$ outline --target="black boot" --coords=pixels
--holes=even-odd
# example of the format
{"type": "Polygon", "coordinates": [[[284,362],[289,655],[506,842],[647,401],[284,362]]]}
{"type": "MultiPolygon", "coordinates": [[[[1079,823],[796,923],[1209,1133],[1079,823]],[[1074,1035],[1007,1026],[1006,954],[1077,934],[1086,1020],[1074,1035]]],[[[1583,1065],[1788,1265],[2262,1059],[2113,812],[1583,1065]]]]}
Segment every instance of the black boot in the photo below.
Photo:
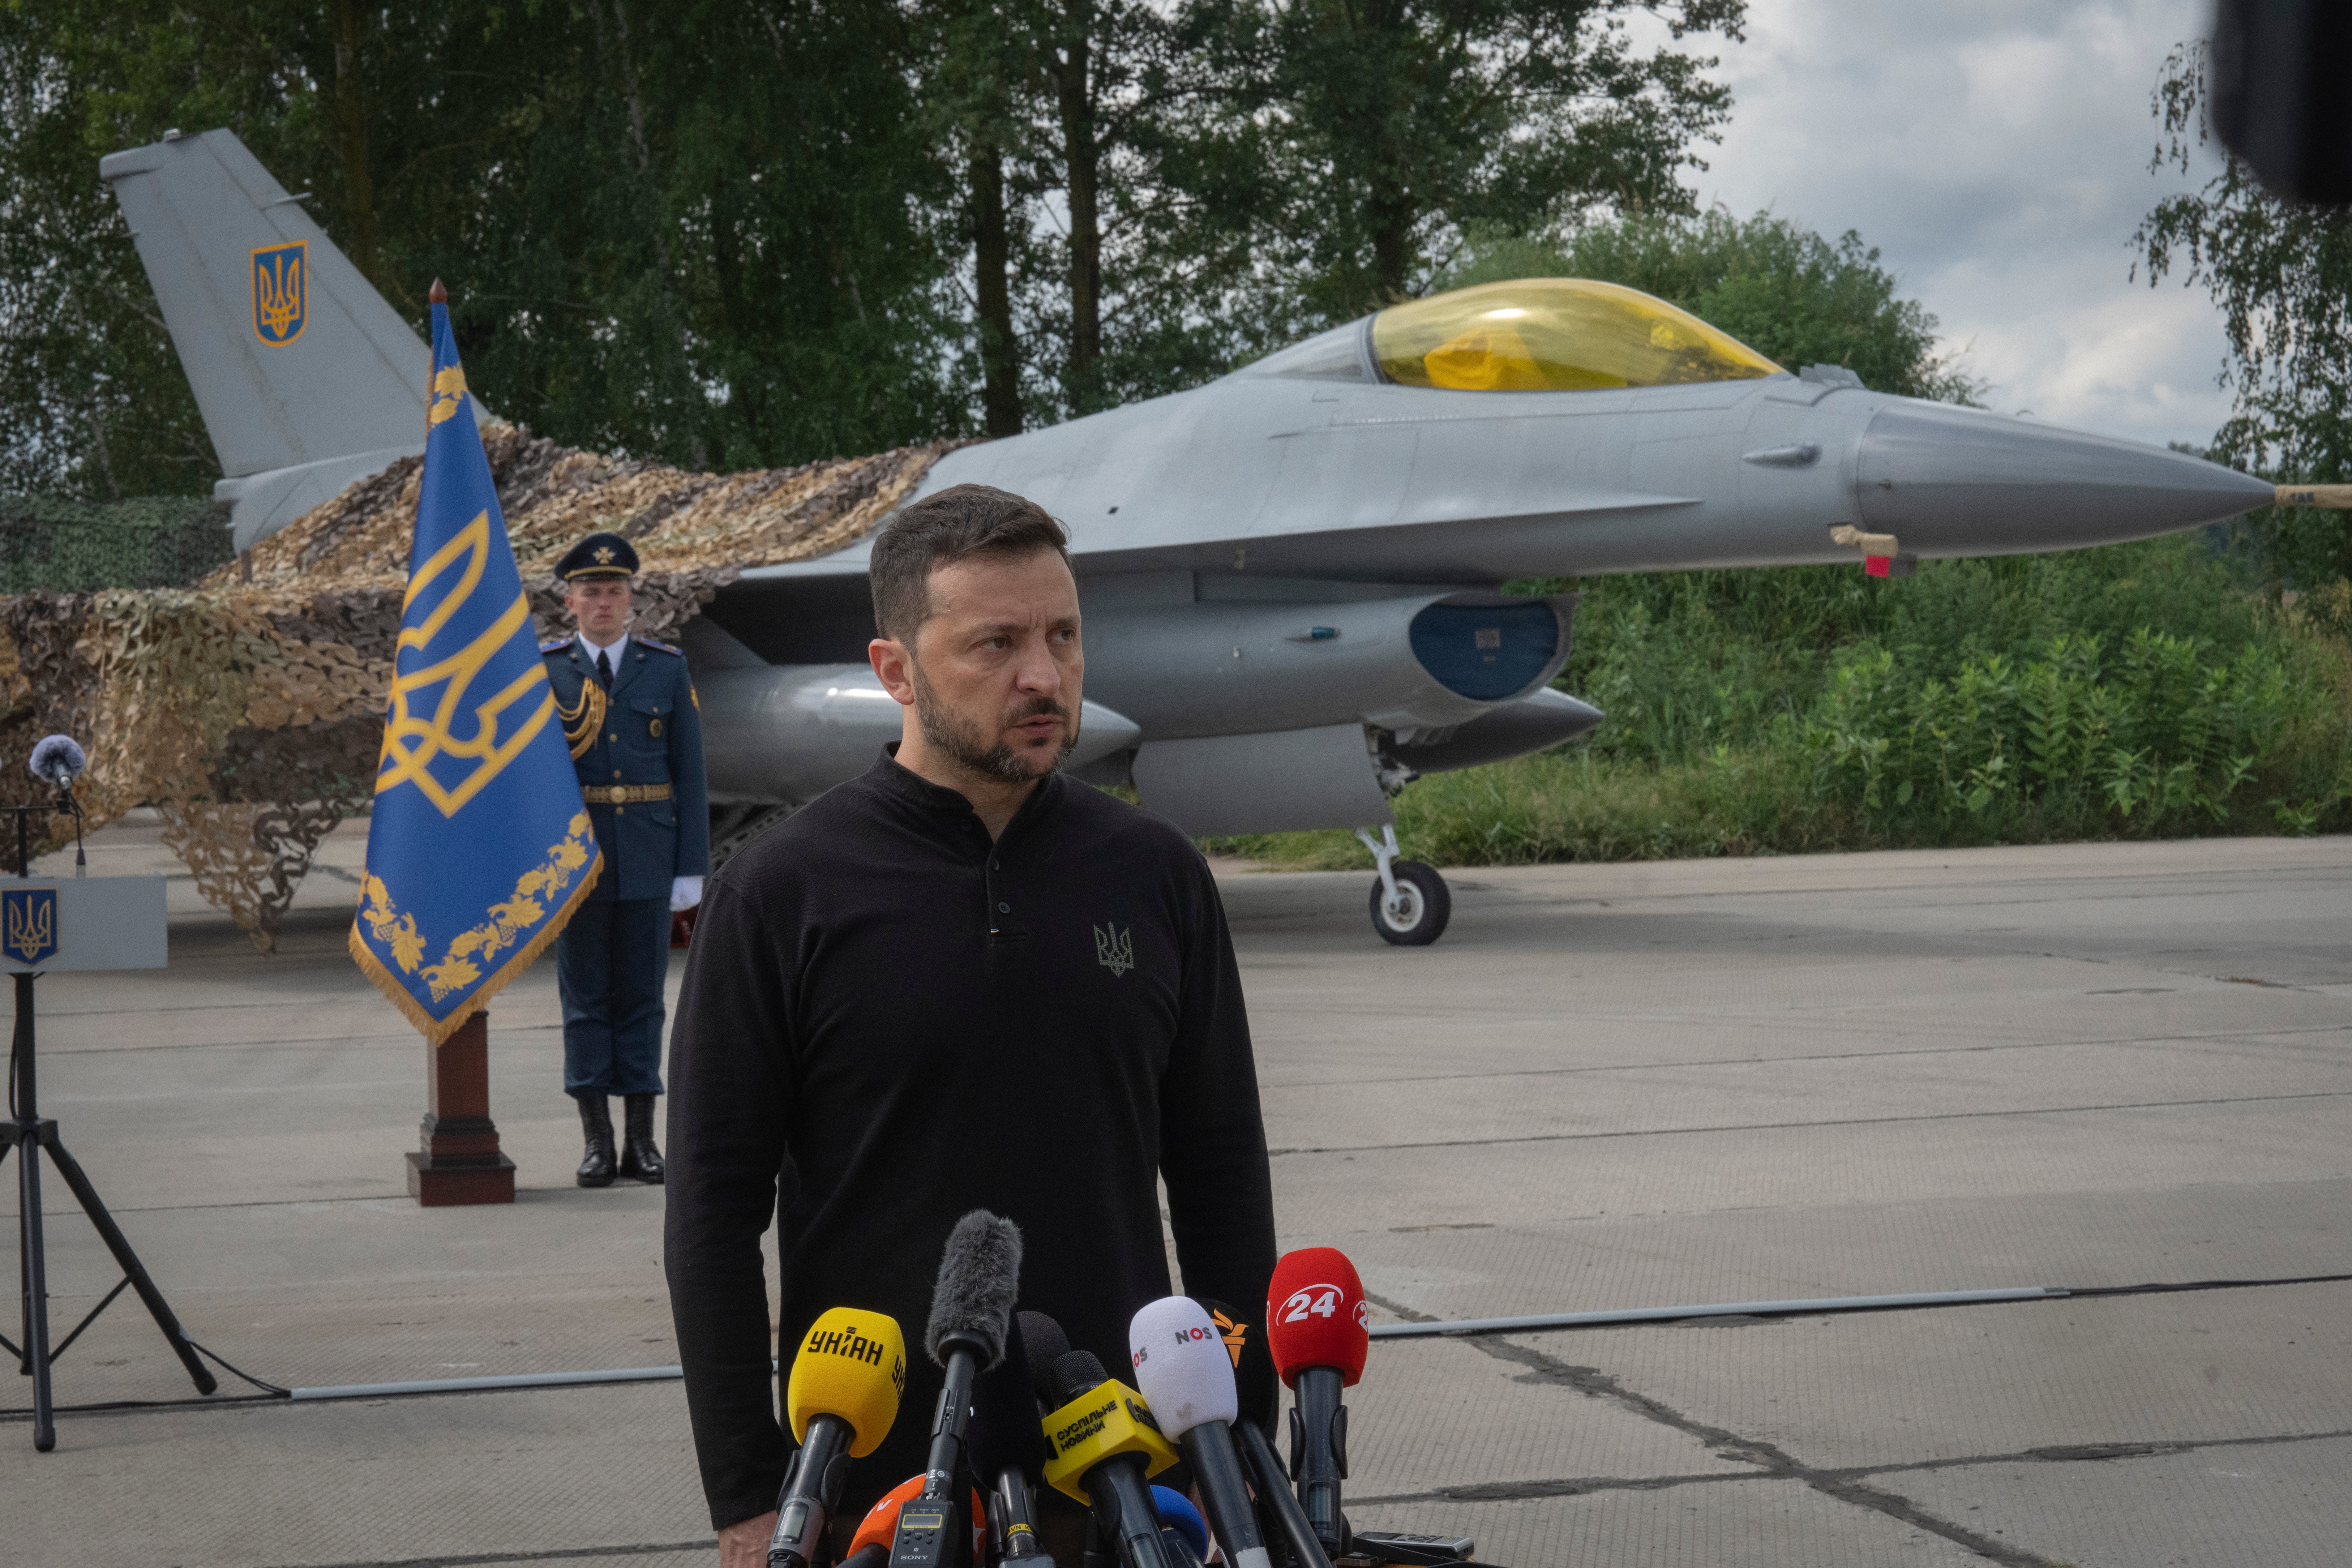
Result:
{"type": "Polygon", "coordinates": [[[650,1184],[663,1184],[665,1176],[664,1160],[654,1141],[655,1094],[634,1094],[625,1097],[625,1133],[621,1153],[620,1174],[650,1184]]]}
{"type": "Polygon", "coordinates": [[[579,1186],[598,1189],[614,1184],[615,1169],[614,1136],[606,1096],[599,1093],[577,1097],[585,1139],[586,1153],[576,1173],[579,1186]]]}

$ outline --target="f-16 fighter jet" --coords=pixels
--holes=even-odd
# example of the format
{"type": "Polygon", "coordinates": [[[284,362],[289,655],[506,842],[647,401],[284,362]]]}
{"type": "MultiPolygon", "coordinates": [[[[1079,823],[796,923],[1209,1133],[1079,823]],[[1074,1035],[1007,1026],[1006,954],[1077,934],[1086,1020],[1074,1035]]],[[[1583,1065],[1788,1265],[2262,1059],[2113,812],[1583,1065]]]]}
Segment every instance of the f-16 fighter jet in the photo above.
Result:
{"type": "MultiPolygon", "coordinates": [[[[2138,539],[2208,523],[2273,501],[2273,486],[2184,455],[2021,418],[1875,393],[1836,366],[1788,371],[1692,315],[1633,289],[1593,280],[1545,279],[1486,285],[1401,304],[1312,338],[1200,387],[948,454],[917,493],[978,480],[1033,498],[1068,526],[1085,615],[1088,698],[1080,776],[1136,785],[1146,804],[1195,835],[1353,827],[1377,863],[1371,923],[1392,943],[1435,941],[1451,908],[1441,877],[1399,857],[1389,797],[1418,774],[1495,762],[1555,746],[1602,721],[1601,712],[1549,685],[1569,654],[1574,596],[1514,597],[1499,590],[1513,578],[1839,561],[1900,576],[1923,559],[2040,552],[2138,539]]],[[[240,548],[415,447],[425,347],[229,132],[216,131],[117,153],[104,161],[223,462],[240,548]]],[[[898,710],[869,671],[866,546],[747,571],[683,634],[703,698],[710,784],[722,846],[862,769],[899,727],[898,710]]]]}

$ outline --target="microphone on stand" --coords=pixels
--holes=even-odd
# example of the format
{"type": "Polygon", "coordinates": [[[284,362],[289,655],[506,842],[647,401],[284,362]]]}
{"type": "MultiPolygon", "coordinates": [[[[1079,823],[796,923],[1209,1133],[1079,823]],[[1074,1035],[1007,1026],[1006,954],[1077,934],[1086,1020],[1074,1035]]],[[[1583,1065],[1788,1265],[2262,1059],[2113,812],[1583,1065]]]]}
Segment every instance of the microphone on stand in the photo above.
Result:
{"type": "Polygon", "coordinates": [[[1271,1559],[1262,1538],[1232,1428],[1239,1415],[1234,1367],[1223,1334],[1203,1306],[1189,1297],[1171,1296],[1145,1306],[1131,1320],[1129,1343],[1138,1387],[1165,1436],[1177,1440],[1194,1474],[1210,1527],[1232,1568],[1271,1568],[1271,1559]]]}
{"type": "Polygon", "coordinates": [[[957,1521],[965,1506],[955,1497],[953,1478],[965,1460],[966,1435],[975,1382],[983,1372],[995,1369],[1003,1359],[1023,1254],[1021,1232],[1012,1221],[975,1208],[956,1222],[944,1249],[925,1338],[926,1350],[945,1371],[920,1496],[900,1509],[889,1561],[899,1568],[950,1568],[962,1560],[957,1521]]]}
{"type": "MultiPolygon", "coordinates": [[[[996,1554],[1003,1563],[1034,1568],[1056,1568],[1039,1539],[1030,1480],[1042,1472],[1047,1456],[1028,1350],[1032,1313],[1019,1313],[1014,1331],[1007,1337],[1003,1362],[975,1379],[967,1441],[967,1463],[988,1493],[986,1514],[996,1554]]],[[[1054,1347],[1055,1357],[1066,1352],[1066,1344],[1054,1347]]]]}
{"type": "Polygon", "coordinates": [[[1337,1558],[1348,1553],[1348,1530],[1340,1509],[1341,1487],[1348,1472],[1343,1390],[1360,1381],[1369,1348],[1369,1310],[1357,1271],[1344,1254],[1333,1248],[1317,1247],[1290,1252],[1277,1261],[1268,1290],[1267,1342],[1279,1374],[1297,1395],[1291,1420],[1291,1461],[1299,1499],[1328,1556],[1337,1558]]]}
{"type": "Polygon", "coordinates": [[[893,1424],[905,1377],[904,1344],[897,1322],[887,1315],[835,1307],[822,1314],[812,1326],[792,1366],[786,1391],[786,1412],[798,1447],[778,1502],[778,1518],[766,1557],[771,1568],[808,1568],[817,1558],[828,1522],[838,1506],[850,1459],[867,1456],[879,1445],[893,1424]]]}
{"type": "MultiPolygon", "coordinates": [[[[1259,1421],[1246,1415],[1232,1426],[1260,1514],[1262,1540],[1279,1540],[1287,1549],[1289,1568],[1330,1568],[1330,1562],[1298,1500],[1290,1489],[1285,1467],[1259,1421]]],[[[1256,1313],[1246,1316],[1229,1305],[1205,1297],[1202,1301],[1220,1332],[1238,1384],[1244,1389],[1276,1385],[1276,1371],[1256,1313]]]]}
{"type": "MultiPolygon", "coordinates": [[[[82,840],[83,812],[71,792],[72,782],[87,768],[87,756],[80,745],[68,736],[60,733],[48,735],[36,744],[28,761],[32,773],[58,792],[58,809],[68,813],[74,819],[77,843],[76,875],[86,875],[86,855],[82,840]]],[[[29,857],[23,813],[19,811],[20,876],[29,876],[29,857]]]]}
{"type": "Polygon", "coordinates": [[[1097,1521],[1116,1542],[1126,1568],[1172,1568],[1146,1482],[1178,1460],[1177,1450],[1161,1436],[1139,1394],[1108,1378],[1100,1362],[1089,1352],[1073,1349],[1054,1365],[1058,1400],[1042,1423],[1053,1454],[1045,1467],[1045,1479],[1067,1495],[1089,1506],[1097,1521]]]}

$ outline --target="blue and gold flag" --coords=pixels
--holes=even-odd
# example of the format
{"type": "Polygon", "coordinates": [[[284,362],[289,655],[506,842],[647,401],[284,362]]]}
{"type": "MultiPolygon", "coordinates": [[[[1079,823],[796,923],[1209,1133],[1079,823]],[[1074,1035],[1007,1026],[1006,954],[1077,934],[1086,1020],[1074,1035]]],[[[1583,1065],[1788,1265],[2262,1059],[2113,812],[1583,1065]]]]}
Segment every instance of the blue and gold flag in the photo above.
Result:
{"type": "Polygon", "coordinates": [[[436,1046],[445,1039],[551,943],[599,875],[600,859],[537,640],[443,302],[432,304],[433,361],[419,503],[359,908],[348,946],[362,969],[436,1046]]]}

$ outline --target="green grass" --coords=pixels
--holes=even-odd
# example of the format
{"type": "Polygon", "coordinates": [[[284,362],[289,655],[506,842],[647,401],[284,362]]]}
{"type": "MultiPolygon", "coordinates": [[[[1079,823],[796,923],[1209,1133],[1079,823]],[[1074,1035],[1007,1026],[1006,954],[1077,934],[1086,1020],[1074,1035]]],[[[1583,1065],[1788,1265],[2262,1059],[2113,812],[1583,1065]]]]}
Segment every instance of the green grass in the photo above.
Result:
{"type": "MultiPolygon", "coordinates": [[[[1559,684],[1601,705],[1611,719],[1589,739],[1552,752],[1414,782],[1396,801],[1400,841],[1411,858],[1459,866],[2352,829],[2352,590],[2340,584],[2290,608],[2257,590],[2237,562],[2190,535],[2071,554],[1925,564],[1916,578],[1884,583],[1845,567],[1713,572],[1592,580],[1578,616],[1576,651],[1559,684]]],[[[1338,831],[1220,839],[1214,847],[1289,867],[1361,868],[1367,857],[1350,835],[1338,831]]]]}

